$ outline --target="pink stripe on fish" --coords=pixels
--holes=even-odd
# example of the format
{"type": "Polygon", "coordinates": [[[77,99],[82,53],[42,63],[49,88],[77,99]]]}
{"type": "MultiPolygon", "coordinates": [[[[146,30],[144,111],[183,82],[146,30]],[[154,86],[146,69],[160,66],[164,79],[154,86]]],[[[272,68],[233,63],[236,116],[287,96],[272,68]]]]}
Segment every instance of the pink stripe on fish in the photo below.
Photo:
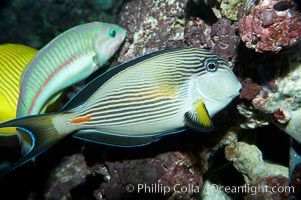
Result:
{"type": "Polygon", "coordinates": [[[60,71],[66,66],[70,64],[75,58],[74,54],[70,59],[65,62],[52,72],[48,78],[47,78],[43,84],[39,89],[32,102],[27,114],[30,114],[32,111],[34,105],[37,99],[41,93],[42,91],[52,78],[60,71]]]}
{"type": "MultiPolygon", "coordinates": [[[[117,46],[113,44],[116,44],[116,40],[119,40],[116,38],[115,40],[111,40],[107,45],[108,48],[105,49],[111,51],[109,52],[109,56],[112,56],[113,54],[113,53],[117,47],[117,46]]],[[[107,53],[106,55],[108,55],[107,53]]]]}
{"type": "Polygon", "coordinates": [[[108,48],[104,47],[106,48],[103,48],[103,43],[105,43],[108,39],[109,41],[110,36],[106,36],[108,37],[105,37],[100,40],[99,39],[98,46],[100,50],[101,48],[104,52],[104,55],[108,55],[108,48]]]}

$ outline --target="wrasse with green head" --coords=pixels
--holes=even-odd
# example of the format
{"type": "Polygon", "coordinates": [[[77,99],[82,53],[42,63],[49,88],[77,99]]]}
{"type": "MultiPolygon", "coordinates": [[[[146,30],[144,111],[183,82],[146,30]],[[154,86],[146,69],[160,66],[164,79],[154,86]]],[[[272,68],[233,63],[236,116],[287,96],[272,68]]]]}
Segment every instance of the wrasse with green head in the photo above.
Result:
{"type": "MultiPolygon", "coordinates": [[[[15,118],[16,116],[17,105],[19,93],[20,83],[21,76],[24,69],[37,52],[37,50],[33,48],[24,45],[18,44],[1,44],[0,47],[0,122],[15,118]]],[[[4,129],[0,129],[0,136],[7,136],[14,135],[16,132],[15,128],[6,128],[4,129]]]]}
{"type": "Polygon", "coordinates": [[[118,49],[120,45],[123,41],[126,35],[126,31],[117,25],[99,22],[92,22],[74,27],[59,35],[39,51],[39,52],[28,65],[22,76],[20,94],[18,102],[17,115],[18,117],[41,113],[45,110],[47,105],[52,102],[48,102],[49,98],[55,100],[59,93],[65,88],[86,78],[109,60],[118,49]]]}
{"type": "Polygon", "coordinates": [[[76,95],[69,101],[61,111],[57,113],[29,116],[8,121],[0,124],[0,128],[5,127],[18,127],[29,133],[33,141],[32,149],[16,166],[28,161],[61,139],[71,134],[77,138],[103,144],[127,147],[145,145],[158,140],[164,135],[182,131],[189,127],[199,131],[210,131],[213,127],[211,118],[233,100],[239,93],[242,86],[225,61],[207,50],[192,48],[174,48],[155,52],[135,59],[111,69],[99,76],[88,84],[76,95]]]}

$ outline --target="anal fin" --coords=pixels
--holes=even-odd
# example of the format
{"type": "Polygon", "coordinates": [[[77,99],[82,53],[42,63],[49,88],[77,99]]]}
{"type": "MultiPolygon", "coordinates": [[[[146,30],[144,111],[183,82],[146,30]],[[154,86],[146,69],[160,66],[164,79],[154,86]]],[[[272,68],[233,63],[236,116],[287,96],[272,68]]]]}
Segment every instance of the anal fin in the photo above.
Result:
{"type": "Polygon", "coordinates": [[[127,147],[143,146],[157,141],[161,138],[160,137],[150,136],[127,136],[115,135],[94,130],[81,130],[72,135],[74,136],[72,137],[76,138],[96,143],[98,143],[112,146],[127,147]]]}

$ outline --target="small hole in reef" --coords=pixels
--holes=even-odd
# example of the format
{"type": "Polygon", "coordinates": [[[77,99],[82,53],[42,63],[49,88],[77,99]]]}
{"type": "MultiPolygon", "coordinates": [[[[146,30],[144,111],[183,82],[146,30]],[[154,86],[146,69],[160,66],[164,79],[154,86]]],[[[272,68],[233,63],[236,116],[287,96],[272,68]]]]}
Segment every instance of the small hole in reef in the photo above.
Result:
{"type": "Polygon", "coordinates": [[[284,11],[290,9],[292,5],[288,2],[285,1],[281,1],[277,3],[272,7],[277,11],[284,11]]]}
{"type": "Polygon", "coordinates": [[[186,4],[185,12],[186,14],[185,18],[194,17],[198,17],[202,19],[205,22],[209,24],[213,24],[214,23],[218,20],[212,10],[210,6],[205,3],[204,1],[200,1],[188,0],[186,4]]]}
{"type": "Polygon", "coordinates": [[[251,43],[253,45],[257,45],[258,41],[259,43],[258,38],[256,38],[252,40],[251,43]]]}

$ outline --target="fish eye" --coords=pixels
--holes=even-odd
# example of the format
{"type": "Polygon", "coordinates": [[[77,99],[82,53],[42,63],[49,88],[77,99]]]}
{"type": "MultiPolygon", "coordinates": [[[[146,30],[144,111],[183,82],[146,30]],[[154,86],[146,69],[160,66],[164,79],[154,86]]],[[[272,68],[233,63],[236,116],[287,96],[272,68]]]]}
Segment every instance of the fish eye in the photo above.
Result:
{"type": "Polygon", "coordinates": [[[217,70],[217,63],[213,62],[208,62],[206,65],[206,67],[207,71],[212,72],[218,71],[217,70]]]}
{"type": "Polygon", "coordinates": [[[116,35],[116,31],[112,29],[109,31],[109,33],[110,37],[114,38],[116,35]]]}

